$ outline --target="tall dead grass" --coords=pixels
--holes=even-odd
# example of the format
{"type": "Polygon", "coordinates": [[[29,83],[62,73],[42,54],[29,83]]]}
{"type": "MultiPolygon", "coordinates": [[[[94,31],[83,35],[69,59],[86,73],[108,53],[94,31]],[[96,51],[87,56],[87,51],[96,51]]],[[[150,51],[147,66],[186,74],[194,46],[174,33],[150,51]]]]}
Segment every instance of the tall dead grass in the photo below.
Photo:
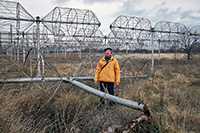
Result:
{"type": "MultiPolygon", "coordinates": [[[[30,84],[1,84],[0,87],[0,132],[42,132],[46,133],[55,132],[100,132],[105,128],[111,126],[123,126],[142,113],[119,105],[113,106],[106,105],[101,107],[99,102],[99,98],[81,90],[70,84],[62,83],[54,95],[54,92],[59,83],[41,83],[37,84],[43,89],[41,90],[34,83],[30,84]]],[[[115,86],[115,95],[119,96],[123,98],[147,104],[151,112],[153,120],[152,124],[148,125],[144,123],[139,125],[135,131],[138,132],[200,132],[200,113],[200,96],[200,69],[199,65],[200,59],[198,58],[188,61],[184,59],[172,59],[164,58],[159,61],[155,59],[155,71],[153,74],[150,70],[150,59],[131,58],[128,62],[124,63],[123,57],[121,61],[119,58],[119,64],[124,65],[121,71],[123,75],[134,75],[138,73],[138,76],[145,74],[151,75],[148,79],[122,79],[122,80],[119,86],[115,86]]],[[[48,57],[49,61],[52,61],[54,65],[60,73],[71,76],[81,60],[76,56],[69,55],[67,59],[62,56],[55,60],[55,57],[48,57]]],[[[83,67],[84,69],[88,69],[84,74],[93,75],[93,71],[87,63],[83,67]]],[[[93,87],[98,89],[93,83],[93,81],[81,81],[93,87]]],[[[97,62],[99,58],[95,58],[94,66],[97,62]]]]}

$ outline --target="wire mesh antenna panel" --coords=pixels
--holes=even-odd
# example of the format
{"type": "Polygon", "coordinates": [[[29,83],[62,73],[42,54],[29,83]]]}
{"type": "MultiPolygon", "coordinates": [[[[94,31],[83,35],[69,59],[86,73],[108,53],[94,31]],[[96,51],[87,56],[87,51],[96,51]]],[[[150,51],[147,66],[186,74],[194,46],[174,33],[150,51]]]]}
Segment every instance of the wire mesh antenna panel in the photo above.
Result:
{"type": "MultiPolygon", "coordinates": [[[[0,8],[0,25],[4,27],[3,29],[6,31],[10,31],[10,25],[12,25],[20,31],[24,31],[33,23],[34,19],[25,9],[20,3],[8,1],[1,1],[0,8]]],[[[18,31],[13,31],[13,33],[15,33],[18,31]]]]}
{"type": "MultiPolygon", "coordinates": [[[[6,1],[1,1],[0,4],[0,25],[1,33],[0,37],[1,45],[1,51],[4,52],[7,50],[12,51],[16,50],[16,47],[19,47],[21,44],[19,42],[22,37],[22,32],[27,30],[34,22],[34,18],[28,13],[22,5],[16,2],[6,1]]],[[[13,55],[11,55],[15,58],[17,57],[13,55]]],[[[18,52],[18,57],[19,55],[19,50],[18,52]]],[[[9,53],[11,53],[10,51],[9,53]]],[[[19,61],[19,58],[18,59],[19,61]]]]}
{"type": "MultiPolygon", "coordinates": [[[[156,46],[159,52],[161,51],[159,50],[166,51],[172,51],[176,53],[176,51],[182,49],[182,46],[180,44],[181,38],[188,36],[188,29],[184,24],[171,22],[164,21],[160,21],[156,23],[154,28],[153,31],[154,31],[153,35],[154,41],[158,42],[154,44],[158,46],[156,46]]],[[[159,57],[160,59],[160,54],[159,57]]]]}
{"type": "Polygon", "coordinates": [[[68,8],[59,7],[55,7],[52,11],[47,14],[43,19],[42,17],[43,24],[49,28],[51,32],[55,35],[59,35],[62,30],[67,35],[68,35],[72,36],[77,34],[80,29],[84,30],[83,31],[83,35],[92,35],[97,30],[100,25],[100,23],[99,21],[93,12],[89,10],[80,9],[68,8]]]}
{"type": "Polygon", "coordinates": [[[142,39],[148,39],[150,36],[151,24],[149,20],[145,18],[132,17],[126,16],[119,16],[111,23],[110,28],[113,33],[115,36],[117,38],[125,40],[142,39]]]}
{"type": "Polygon", "coordinates": [[[164,21],[160,21],[156,23],[154,28],[153,30],[155,31],[154,36],[154,40],[169,41],[177,41],[179,40],[179,36],[186,35],[188,31],[187,27],[183,24],[179,23],[176,23],[164,21]]]}
{"type": "Polygon", "coordinates": [[[116,39],[118,39],[122,40],[121,48],[125,48],[126,49],[126,53],[128,53],[128,49],[133,50],[139,45],[143,46],[144,42],[150,40],[151,31],[152,27],[151,28],[151,23],[148,19],[144,18],[134,17],[126,16],[120,15],[122,16],[119,16],[111,23],[110,28],[112,33],[116,39]]]}
{"type": "Polygon", "coordinates": [[[104,37],[103,33],[99,30],[97,30],[94,34],[90,35],[84,35],[84,29],[80,29],[77,34],[77,35],[72,36],[78,41],[76,42],[79,42],[80,43],[82,50],[101,50],[103,48],[104,44],[104,37]]]}
{"type": "Polygon", "coordinates": [[[189,33],[191,37],[191,39],[196,40],[198,43],[200,40],[200,36],[199,38],[200,34],[200,26],[194,26],[189,29],[189,33]]]}
{"type": "Polygon", "coordinates": [[[123,45],[123,41],[122,40],[117,38],[114,36],[113,32],[110,32],[107,37],[107,43],[108,47],[110,47],[114,50],[125,48],[121,45],[123,45]]]}

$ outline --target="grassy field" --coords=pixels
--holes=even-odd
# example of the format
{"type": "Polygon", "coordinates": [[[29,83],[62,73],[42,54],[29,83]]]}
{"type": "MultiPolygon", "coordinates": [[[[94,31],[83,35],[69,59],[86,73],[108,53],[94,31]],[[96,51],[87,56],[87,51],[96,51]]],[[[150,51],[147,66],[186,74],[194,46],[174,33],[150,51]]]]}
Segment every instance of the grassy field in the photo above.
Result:
{"type": "MultiPolygon", "coordinates": [[[[0,132],[42,132],[46,133],[55,132],[89,132],[93,133],[100,132],[107,127],[112,126],[124,126],[143,113],[120,105],[110,106],[107,103],[104,107],[100,107],[99,98],[81,90],[73,85],[61,82],[52,82],[50,83],[24,83],[12,84],[0,83],[0,132]]],[[[115,95],[130,100],[144,103],[150,108],[152,119],[152,124],[140,123],[134,131],[137,132],[168,132],[172,133],[193,132],[198,133],[200,130],[200,75],[200,56],[195,54],[189,62],[184,54],[162,54],[159,62],[157,53],[155,56],[155,71],[151,72],[151,54],[130,54],[126,55],[122,53],[113,54],[118,59],[121,70],[121,75],[142,76],[146,74],[150,76],[146,79],[122,79],[120,85],[115,87],[115,95]]],[[[45,77],[51,77],[56,76],[55,68],[60,75],[71,76],[93,76],[98,61],[104,54],[95,54],[88,56],[88,54],[82,54],[81,60],[77,54],[73,53],[66,56],[60,54],[56,57],[53,55],[46,55],[45,68],[45,77]],[[82,66],[78,65],[83,61],[82,66]]],[[[20,68],[20,63],[15,65],[1,56],[0,72],[11,72],[15,71],[19,72],[23,71],[29,73],[29,68],[20,68]]],[[[22,73],[13,74],[10,73],[6,74],[1,74],[0,79],[8,79],[11,77],[25,77],[22,73]]],[[[95,88],[99,90],[99,87],[95,86],[92,81],[79,81],[95,88]]]]}

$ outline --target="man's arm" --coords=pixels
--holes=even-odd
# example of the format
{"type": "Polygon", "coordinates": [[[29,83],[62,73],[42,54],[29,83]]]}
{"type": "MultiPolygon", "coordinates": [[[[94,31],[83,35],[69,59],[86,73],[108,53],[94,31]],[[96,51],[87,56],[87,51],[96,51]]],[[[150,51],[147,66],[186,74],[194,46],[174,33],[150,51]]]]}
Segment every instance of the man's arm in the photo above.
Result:
{"type": "Polygon", "coordinates": [[[99,65],[97,65],[94,79],[94,84],[98,85],[97,84],[98,78],[102,68],[100,63],[97,64],[99,65]]]}
{"type": "Polygon", "coordinates": [[[117,60],[116,59],[115,67],[115,71],[116,81],[116,85],[119,85],[120,79],[120,70],[119,65],[117,60]]]}

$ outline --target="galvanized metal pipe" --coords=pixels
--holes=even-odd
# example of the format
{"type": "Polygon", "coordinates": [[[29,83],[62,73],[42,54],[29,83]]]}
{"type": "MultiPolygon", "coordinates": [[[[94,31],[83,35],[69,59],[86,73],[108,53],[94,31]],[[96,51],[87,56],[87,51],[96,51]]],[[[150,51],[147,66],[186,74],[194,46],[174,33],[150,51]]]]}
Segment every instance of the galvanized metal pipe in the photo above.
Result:
{"type": "Polygon", "coordinates": [[[146,105],[142,104],[138,103],[140,102],[136,102],[129,100],[128,100],[115,96],[103,92],[93,88],[89,86],[79,82],[73,79],[93,79],[93,77],[53,77],[51,78],[20,78],[5,80],[1,80],[0,83],[22,83],[39,82],[52,82],[61,81],[61,80],[72,84],[78,87],[83,90],[88,92],[101,98],[103,98],[116,103],[126,106],[130,108],[131,108],[145,112],[148,112],[145,114],[150,114],[148,109],[146,105]]]}
{"type": "Polygon", "coordinates": [[[40,78],[16,78],[10,79],[0,80],[0,83],[24,83],[39,82],[55,82],[60,81],[63,79],[58,77],[44,78],[44,80],[41,76],[40,78]]]}
{"type": "Polygon", "coordinates": [[[124,99],[113,95],[108,94],[93,88],[77,81],[69,78],[63,78],[63,82],[64,81],[71,83],[76,86],[83,90],[88,92],[99,97],[103,98],[116,103],[126,106],[130,108],[136,109],[142,111],[144,111],[144,105],[137,102],[136,102],[129,100],[124,99]]]}
{"type": "Polygon", "coordinates": [[[30,53],[30,72],[31,78],[33,76],[32,69],[32,50],[30,53]]]}
{"type": "MultiPolygon", "coordinates": [[[[12,42],[13,44],[12,37],[13,39],[12,35],[13,37],[12,32],[12,25],[10,23],[10,46],[13,46],[12,42]]],[[[14,46],[12,50],[13,53],[11,53],[11,58],[14,59],[14,46]]]]}
{"type": "MultiPolygon", "coordinates": [[[[25,62],[25,58],[26,54],[24,40],[24,31],[22,34],[22,39],[21,44],[23,51],[23,65],[25,62]]],[[[26,63],[25,66],[26,68],[26,63]]]]}
{"type": "Polygon", "coordinates": [[[151,69],[153,73],[154,71],[154,32],[151,32],[151,41],[152,55],[152,66],[151,69]]]}
{"type": "MultiPolygon", "coordinates": [[[[86,76],[88,77],[53,77],[45,78],[41,77],[37,78],[15,78],[0,80],[0,83],[23,83],[38,82],[55,82],[60,81],[64,79],[68,79],[79,80],[92,80],[95,78],[91,76],[86,76]]],[[[133,78],[135,79],[136,78],[146,78],[149,76],[145,75],[141,77],[133,76],[123,76],[119,77],[122,79],[133,78]]]]}
{"type": "Polygon", "coordinates": [[[44,60],[43,55],[41,55],[42,67],[42,74],[43,76],[45,72],[44,65],[44,60]]]}
{"type": "Polygon", "coordinates": [[[21,4],[17,3],[16,10],[16,26],[17,40],[17,61],[19,64],[19,57],[20,59],[19,55],[20,49],[19,51],[20,47],[19,49],[20,46],[19,45],[19,39],[20,31],[19,33],[20,27],[20,19],[19,21],[20,17],[20,5],[21,4]]]}
{"type": "Polygon", "coordinates": [[[39,53],[40,47],[40,17],[36,17],[37,31],[36,29],[37,33],[37,68],[38,72],[37,73],[37,77],[41,77],[40,64],[40,51],[39,53]]]}
{"type": "Polygon", "coordinates": [[[160,62],[160,38],[158,41],[158,59],[160,62]]]}

